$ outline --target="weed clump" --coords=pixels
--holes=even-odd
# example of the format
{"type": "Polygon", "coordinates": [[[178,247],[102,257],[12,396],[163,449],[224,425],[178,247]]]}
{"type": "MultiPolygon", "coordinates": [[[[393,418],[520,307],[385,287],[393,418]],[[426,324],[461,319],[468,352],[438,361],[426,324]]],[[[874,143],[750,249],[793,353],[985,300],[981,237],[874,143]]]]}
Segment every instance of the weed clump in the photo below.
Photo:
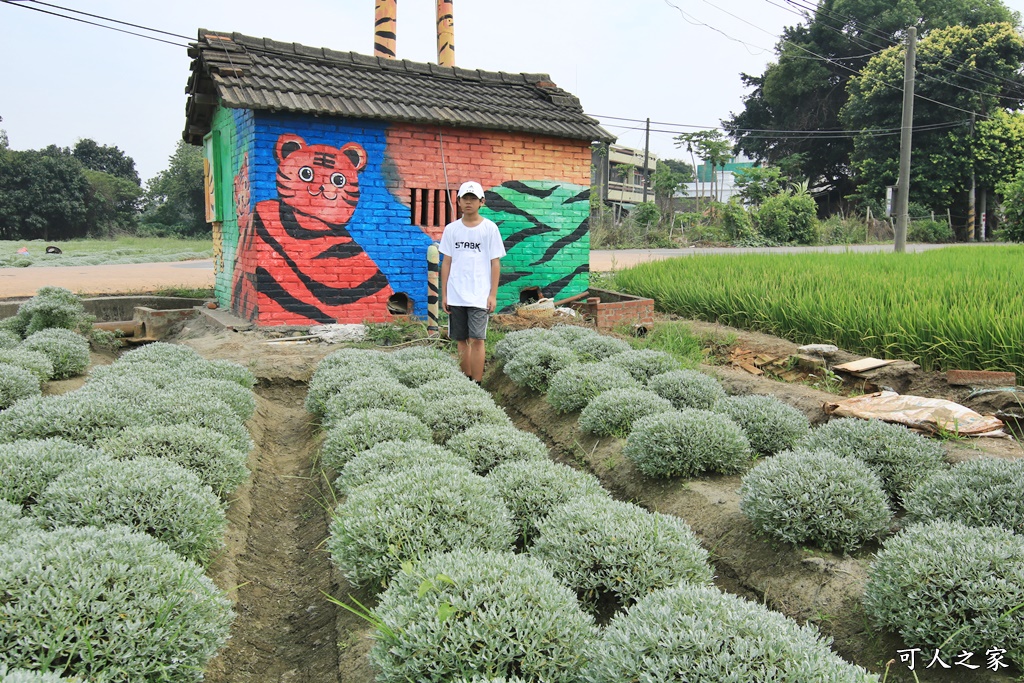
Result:
{"type": "Polygon", "coordinates": [[[576,363],[557,372],[550,380],[546,398],[558,413],[568,413],[585,408],[588,403],[600,393],[615,388],[640,388],[638,383],[624,368],[605,362],[595,363],[576,363]]]}
{"type": "Polygon", "coordinates": [[[1007,658],[1019,666],[1024,664],[1024,576],[1024,538],[998,527],[972,527],[956,522],[939,520],[911,525],[887,541],[870,566],[865,593],[865,608],[874,625],[897,631],[908,647],[919,647],[928,652],[940,650],[946,662],[962,651],[983,652],[994,647],[1005,649],[1007,658]]]}
{"type": "Polygon", "coordinates": [[[494,468],[504,463],[525,461],[548,460],[548,450],[545,444],[533,433],[521,430],[510,424],[477,424],[450,438],[445,445],[448,449],[470,461],[476,474],[485,475],[494,468]]]}
{"type": "Polygon", "coordinates": [[[811,681],[826,683],[877,683],[878,678],[860,667],[847,663],[829,649],[829,643],[810,625],[801,626],[788,617],[710,586],[684,582],[640,598],[626,613],[616,615],[594,643],[581,677],[586,683],[620,683],[625,680],[673,681],[682,669],[691,683],[719,683],[723,681],[770,681],[780,683],[804,683],[811,681]]]}
{"type": "Polygon", "coordinates": [[[712,409],[718,401],[725,398],[726,394],[720,383],[714,378],[704,373],[693,370],[674,370],[668,372],[652,376],[647,383],[647,388],[662,397],[668,399],[677,410],[692,408],[708,410],[712,409]]]}
{"type": "Polygon", "coordinates": [[[413,681],[446,683],[458,679],[477,681],[545,681],[551,683],[570,683],[577,680],[587,647],[595,632],[593,620],[581,610],[574,595],[553,577],[549,569],[531,557],[502,552],[467,549],[434,555],[396,574],[374,612],[382,623],[370,656],[379,674],[378,680],[387,683],[413,681]]]}
{"type": "Polygon", "coordinates": [[[586,432],[601,436],[609,435],[624,438],[631,433],[635,422],[647,416],[674,410],[670,402],[654,393],[640,388],[621,388],[607,390],[594,397],[581,412],[578,422],[580,428],[586,432]]]}
{"type": "Polygon", "coordinates": [[[826,451],[786,451],[757,464],[742,478],[740,508],[760,532],[772,538],[795,544],[809,543],[827,550],[853,551],[867,541],[881,537],[889,528],[892,514],[878,476],[864,463],[854,458],[838,456],[826,451]]]}
{"type": "Polygon", "coordinates": [[[715,405],[714,410],[726,414],[743,429],[753,450],[758,454],[765,455],[776,453],[791,448],[800,439],[808,434],[810,427],[809,421],[803,413],[773,396],[748,395],[728,397],[721,400],[715,405]]]}
{"type": "Polygon", "coordinates": [[[704,472],[734,473],[740,471],[751,462],[753,455],[748,441],[741,428],[728,417],[722,414],[698,409],[686,409],[679,411],[669,411],[644,417],[635,423],[623,449],[623,454],[632,461],[643,474],[653,477],[692,476],[704,472]]]}
{"type": "Polygon", "coordinates": [[[959,522],[971,526],[999,526],[1024,537],[1024,460],[1008,460],[993,458],[982,458],[957,464],[948,470],[939,470],[928,477],[905,496],[906,520],[912,522],[924,522],[936,519],[959,522]]]}

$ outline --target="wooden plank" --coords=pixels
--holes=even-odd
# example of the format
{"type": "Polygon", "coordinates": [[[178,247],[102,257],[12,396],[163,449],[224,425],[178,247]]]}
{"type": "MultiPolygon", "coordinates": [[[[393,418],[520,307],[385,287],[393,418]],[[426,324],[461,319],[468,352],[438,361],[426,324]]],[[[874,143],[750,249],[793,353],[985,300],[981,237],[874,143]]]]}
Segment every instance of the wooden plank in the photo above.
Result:
{"type": "Polygon", "coordinates": [[[885,360],[873,358],[864,358],[859,360],[833,366],[833,369],[846,372],[863,372],[897,362],[897,360],[885,360]]]}
{"type": "Polygon", "coordinates": [[[739,366],[749,373],[755,375],[764,375],[763,371],[751,364],[747,363],[741,363],[739,366]]]}

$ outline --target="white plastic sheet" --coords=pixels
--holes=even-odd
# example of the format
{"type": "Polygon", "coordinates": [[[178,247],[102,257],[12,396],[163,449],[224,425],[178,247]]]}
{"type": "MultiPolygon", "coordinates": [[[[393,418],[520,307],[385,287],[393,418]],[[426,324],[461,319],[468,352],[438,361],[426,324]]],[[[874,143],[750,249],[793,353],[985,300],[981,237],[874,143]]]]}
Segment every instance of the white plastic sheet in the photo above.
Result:
{"type": "Polygon", "coordinates": [[[1004,422],[993,416],[984,416],[951,401],[899,394],[892,391],[882,391],[823,404],[823,408],[827,414],[843,417],[855,417],[865,419],[878,419],[888,422],[902,424],[911,428],[932,434],[945,433],[965,436],[988,437],[1004,437],[1008,435],[1002,430],[1004,422]]]}

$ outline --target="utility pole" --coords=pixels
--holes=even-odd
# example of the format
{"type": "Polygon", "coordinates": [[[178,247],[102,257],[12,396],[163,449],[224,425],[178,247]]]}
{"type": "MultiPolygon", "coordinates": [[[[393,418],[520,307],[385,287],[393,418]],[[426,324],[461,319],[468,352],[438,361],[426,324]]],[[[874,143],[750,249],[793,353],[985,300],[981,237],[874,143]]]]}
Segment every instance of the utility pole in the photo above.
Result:
{"type": "Polygon", "coordinates": [[[650,118],[646,119],[645,141],[644,160],[644,164],[642,172],[643,182],[643,190],[642,201],[646,204],[648,197],[649,172],[648,174],[649,152],[650,118]]]}
{"type": "MultiPolygon", "coordinates": [[[[975,238],[976,208],[976,175],[972,159],[971,174],[971,182],[968,200],[968,211],[967,240],[972,242],[975,238]]],[[[975,126],[975,115],[972,111],[970,122],[970,134],[972,141],[972,154],[973,152],[973,142],[975,126]]]]}
{"type": "Polygon", "coordinates": [[[905,252],[908,221],[909,190],[911,158],[916,51],[916,28],[911,26],[908,30],[905,64],[904,93],[902,117],[898,189],[896,200],[895,252],[905,252]]]}

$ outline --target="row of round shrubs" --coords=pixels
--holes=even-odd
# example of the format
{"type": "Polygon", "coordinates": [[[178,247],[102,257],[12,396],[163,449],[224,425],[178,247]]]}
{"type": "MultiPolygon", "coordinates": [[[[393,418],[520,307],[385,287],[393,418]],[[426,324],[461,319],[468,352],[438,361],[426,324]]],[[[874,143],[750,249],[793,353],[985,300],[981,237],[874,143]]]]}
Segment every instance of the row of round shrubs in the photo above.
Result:
{"type": "MultiPolygon", "coordinates": [[[[580,680],[580,668],[588,664],[592,681],[628,680],[617,667],[635,650],[629,643],[603,644],[591,616],[579,607],[594,609],[607,598],[621,607],[693,584],[701,586],[709,602],[729,599],[708,586],[712,577],[707,557],[690,528],[677,518],[650,513],[634,505],[611,500],[594,477],[550,461],[542,443],[534,436],[506,424],[479,423],[453,435],[416,421],[424,408],[413,393],[390,407],[363,409],[329,424],[322,453],[323,464],[339,472],[335,487],[346,496],[335,512],[329,549],[342,572],[352,581],[387,586],[374,613],[381,623],[371,655],[381,681],[453,681],[580,680]],[[370,419],[370,428],[354,429],[370,419]]],[[[755,646],[783,653],[767,665],[795,672],[788,680],[825,669],[846,674],[820,680],[864,680],[862,670],[842,664],[811,631],[804,633],[792,622],[752,604],[749,609],[770,624],[733,650],[728,645],[738,642],[727,628],[712,633],[722,653],[702,653],[696,640],[663,655],[675,664],[698,657],[717,661],[711,670],[724,672],[731,660],[755,646]],[[773,620],[784,621],[794,632],[791,643],[769,645],[778,630],[773,620]]],[[[358,353],[361,369],[352,372],[366,378],[368,365],[384,369],[402,362],[400,352],[374,359],[358,353]]],[[[459,384],[477,389],[465,379],[446,378],[446,392],[429,397],[426,408],[460,395],[459,384]]],[[[641,619],[640,627],[666,636],[676,628],[670,620],[654,623],[641,619]]],[[[336,381],[346,351],[324,360],[336,381]]],[[[309,404],[328,406],[346,403],[324,392],[309,404]]],[[[397,390],[381,376],[376,385],[391,394],[397,390]]],[[[338,384],[335,389],[351,396],[350,387],[338,384]]],[[[315,374],[311,385],[326,385],[315,374]]],[[[709,675],[695,680],[722,680],[709,675]]]]}
{"type": "Polygon", "coordinates": [[[0,413],[0,593],[5,597],[0,609],[0,662],[12,667],[93,681],[199,681],[205,664],[226,640],[233,614],[229,602],[202,572],[220,546],[226,522],[224,500],[248,475],[246,462],[252,443],[244,424],[254,411],[253,375],[236,364],[206,360],[189,348],[159,343],[135,349],[90,377],[82,388],[64,395],[24,400],[0,413]]]}
{"type": "Polygon", "coordinates": [[[0,331],[0,411],[17,401],[41,394],[40,383],[54,379],[63,379],[82,374],[88,366],[90,358],[88,341],[76,332],[61,328],[48,328],[33,333],[24,340],[18,339],[13,333],[0,331]]]}

